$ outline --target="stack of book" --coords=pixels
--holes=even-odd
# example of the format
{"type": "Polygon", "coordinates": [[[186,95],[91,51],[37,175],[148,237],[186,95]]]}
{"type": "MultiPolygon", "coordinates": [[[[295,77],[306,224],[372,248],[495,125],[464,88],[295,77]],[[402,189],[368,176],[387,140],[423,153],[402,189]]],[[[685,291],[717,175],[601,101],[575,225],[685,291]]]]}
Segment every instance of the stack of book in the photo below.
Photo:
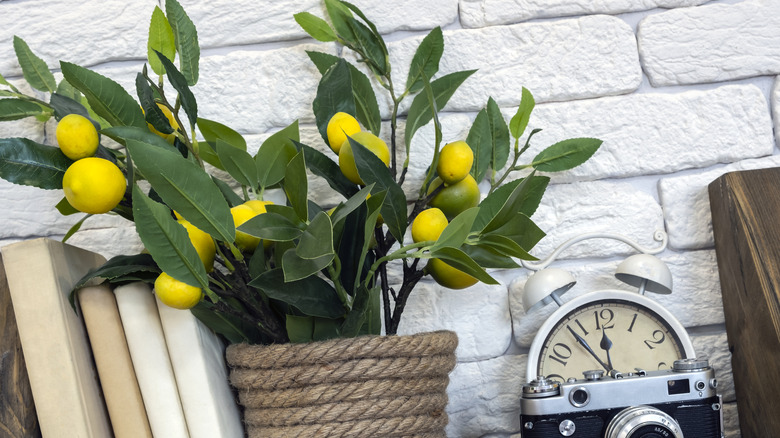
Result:
{"type": "Polygon", "coordinates": [[[170,308],[158,302],[147,284],[138,282],[111,289],[107,285],[89,286],[78,290],[75,311],[68,300],[70,290],[82,276],[106,261],[100,255],[46,238],[8,245],[1,248],[6,277],[41,433],[45,437],[76,436],[82,437],[239,438],[244,436],[239,410],[228,382],[223,342],[189,312],[170,308]]]}

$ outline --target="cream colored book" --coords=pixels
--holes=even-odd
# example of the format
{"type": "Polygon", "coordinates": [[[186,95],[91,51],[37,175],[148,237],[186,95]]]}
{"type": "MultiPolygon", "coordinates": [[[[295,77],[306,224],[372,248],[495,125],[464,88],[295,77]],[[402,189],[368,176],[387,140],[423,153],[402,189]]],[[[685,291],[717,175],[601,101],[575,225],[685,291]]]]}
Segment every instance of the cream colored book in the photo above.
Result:
{"type": "Polygon", "coordinates": [[[82,311],[113,430],[115,438],[153,438],[127,344],[116,300],[113,292],[107,284],[96,286],[90,286],[79,289],[78,294],[79,305],[82,311]]]}
{"type": "Polygon", "coordinates": [[[244,432],[238,407],[229,385],[227,369],[224,357],[225,346],[221,340],[189,311],[176,309],[167,306],[158,300],[157,302],[163,329],[189,431],[192,438],[243,438],[244,432]]]}
{"type": "Polygon", "coordinates": [[[92,353],[83,322],[68,302],[68,294],[75,283],[91,269],[99,266],[106,261],[100,255],[46,238],[40,238],[5,246],[1,249],[19,333],[41,431],[43,437],[111,437],[112,430],[93,362],[92,353]]]}
{"type": "Polygon", "coordinates": [[[189,434],[180,399],[173,370],[167,348],[155,299],[149,286],[141,281],[118,287],[114,290],[130,353],[152,432],[155,438],[188,438],[189,434]]]}

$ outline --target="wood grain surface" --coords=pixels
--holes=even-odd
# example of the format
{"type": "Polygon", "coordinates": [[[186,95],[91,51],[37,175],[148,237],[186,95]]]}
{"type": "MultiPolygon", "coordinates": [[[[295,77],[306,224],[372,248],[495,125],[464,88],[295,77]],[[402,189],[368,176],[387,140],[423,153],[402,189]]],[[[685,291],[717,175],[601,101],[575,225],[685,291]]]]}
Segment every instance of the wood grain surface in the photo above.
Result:
{"type": "Polygon", "coordinates": [[[5,271],[2,260],[0,255],[0,437],[24,438],[41,436],[19,337],[5,271]]]}
{"type": "Polygon", "coordinates": [[[732,362],[740,424],[743,438],[764,438],[780,435],[780,168],[727,173],[710,184],[709,189],[713,227],[729,344],[732,354],[732,362]]]}

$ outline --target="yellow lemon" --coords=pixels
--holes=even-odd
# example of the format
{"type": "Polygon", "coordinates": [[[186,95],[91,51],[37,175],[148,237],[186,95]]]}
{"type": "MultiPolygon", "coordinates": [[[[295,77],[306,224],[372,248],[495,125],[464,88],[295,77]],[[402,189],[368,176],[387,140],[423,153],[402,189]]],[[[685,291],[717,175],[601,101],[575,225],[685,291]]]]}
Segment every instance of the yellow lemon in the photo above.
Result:
{"type": "Polygon", "coordinates": [[[451,266],[440,259],[432,258],[428,263],[426,268],[431,275],[438,284],[451,289],[463,289],[474,285],[478,280],[470,275],[451,266]]]}
{"type": "Polygon", "coordinates": [[[361,131],[358,121],[352,115],[342,112],[338,112],[332,116],[327,126],[327,137],[330,148],[338,155],[342,146],[348,135],[351,136],[361,131]]]}
{"type": "MultiPolygon", "coordinates": [[[[390,164],[390,153],[387,144],[382,140],[370,132],[360,131],[350,137],[365,147],[375,155],[387,166],[390,164]]],[[[363,180],[359,177],[351,145],[348,138],[342,144],[339,154],[339,166],[343,174],[353,183],[363,185],[363,180]]]]}
{"type": "Polygon", "coordinates": [[[254,200],[250,200],[243,203],[243,205],[247,206],[251,208],[258,214],[266,213],[266,205],[273,204],[273,202],[271,201],[254,200]]]}
{"type": "Polygon", "coordinates": [[[93,156],[96,152],[98,147],[99,141],[97,130],[90,120],[78,114],[69,114],[62,118],[57,125],[56,130],[56,136],[57,142],[62,152],[70,159],[75,160],[93,156]]]}
{"type": "Polygon", "coordinates": [[[208,272],[212,272],[215,258],[216,250],[213,238],[207,233],[194,226],[189,222],[183,219],[179,219],[177,222],[185,228],[191,242],[208,272]]]}
{"type": "Polygon", "coordinates": [[[183,310],[193,308],[202,298],[202,289],[177,280],[164,272],[155,280],[154,286],[155,292],[160,301],[170,307],[183,310]]]}
{"type": "Polygon", "coordinates": [[[441,149],[437,166],[437,171],[439,176],[446,184],[450,185],[458,182],[465,178],[471,170],[474,158],[473,151],[465,141],[457,141],[446,145],[441,149]]]}
{"type": "MultiPolygon", "coordinates": [[[[439,208],[450,221],[460,213],[479,204],[480,198],[480,194],[478,185],[472,176],[469,174],[460,181],[452,185],[447,185],[440,191],[439,191],[429,203],[430,206],[439,208]]],[[[437,177],[432,183],[428,191],[429,194],[442,184],[441,178],[437,177]]]]}
{"type": "Polygon", "coordinates": [[[64,175],[62,183],[65,196],[69,203],[78,210],[86,213],[97,214],[105,213],[115,208],[122,199],[126,189],[126,180],[121,170],[112,162],[101,158],[89,157],[77,161],[69,166],[64,175]]]}
{"type": "Polygon", "coordinates": [[[412,238],[414,242],[431,241],[436,241],[444,230],[448,224],[447,218],[441,210],[437,208],[429,208],[419,213],[412,223],[411,230],[412,238]]]}
{"type": "MultiPolygon", "coordinates": [[[[246,205],[239,205],[234,207],[230,210],[233,218],[234,226],[238,227],[245,222],[257,215],[257,213],[250,207],[246,205]]],[[[260,242],[261,239],[240,231],[236,231],[236,242],[235,242],[239,249],[250,252],[254,251],[260,242]]]]}

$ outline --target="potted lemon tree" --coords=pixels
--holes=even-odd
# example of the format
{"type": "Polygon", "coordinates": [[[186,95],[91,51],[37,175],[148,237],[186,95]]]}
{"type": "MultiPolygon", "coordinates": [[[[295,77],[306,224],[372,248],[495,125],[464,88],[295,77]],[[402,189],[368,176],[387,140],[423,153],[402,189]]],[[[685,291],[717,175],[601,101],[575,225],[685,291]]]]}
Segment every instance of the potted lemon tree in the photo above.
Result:
{"type": "Polygon", "coordinates": [[[438,113],[473,71],[438,73],[445,42],[440,28],[433,29],[418,45],[406,78],[393,77],[389,52],[374,24],[355,6],[342,0],[324,0],[325,19],[306,12],[295,14],[296,21],[316,40],[342,44],[359,63],[314,50],[308,56],[321,75],[311,111],[325,147],[302,144],[297,121],[270,136],[252,155],[243,136],[225,123],[199,117],[196,98],[191,89],[198,81],[199,48],[195,26],[176,0],[165,0],[167,14],[157,7],[151,19],[148,63],[137,75],[135,97],[105,76],[70,62],[60,62],[63,78],[58,84],[43,61],[18,37],[14,43],[26,81],[49,99],[26,95],[0,75],[0,120],[55,118],[57,145],[44,145],[25,138],[0,138],[0,177],[14,183],[64,192],[62,201],[55,206],[62,214],[84,216],[65,237],[72,236],[91,215],[114,214],[133,222],[147,251],[114,258],[79,282],[78,286],[98,277],[115,284],[141,280],[154,284],[155,293],[165,305],[189,311],[232,344],[227,351],[251,435],[275,436],[340,435],[357,429],[383,435],[444,430],[447,375],[454,365],[455,334],[447,332],[405,337],[395,336],[406,304],[417,283],[428,274],[444,288],[461,289],[480,282],[496,284],[489,270],[518,268],[517,259],[534,259],[528,252],[545,234],[531,219],[550,180],[541,173],[568,170],[590,159],[602,142],[595,138],[566,139],[521,162],[538,128],[526,133],[535,103],[530,91],[524,89],[520,106],[507,124],[492,97],[475,118],[466,138],[443,139],[438,113]],[[433,153],[425,174],[414,188],[408,178],[411,140],[428,124],[434,125],[433,153]],[[343,200],[336,205],[319,205],[307,195],[312,174],[324,180],[343,200]],[[388,133],[384,129],[374,90],[388,94],[391,107],[388,133]],[[284,202],[272,203],[266,198],[270,190],[282,191],[284,202]],[[361,398],[367,391],[383,399],[380,403],[361,398]],[[411,100],[405,115],[399,110],[406,99],[411,100]],[[393,269],[402,280],[392,285],[393,269]],[[324,397],[338,391],[345,397],[324,397]]]}

